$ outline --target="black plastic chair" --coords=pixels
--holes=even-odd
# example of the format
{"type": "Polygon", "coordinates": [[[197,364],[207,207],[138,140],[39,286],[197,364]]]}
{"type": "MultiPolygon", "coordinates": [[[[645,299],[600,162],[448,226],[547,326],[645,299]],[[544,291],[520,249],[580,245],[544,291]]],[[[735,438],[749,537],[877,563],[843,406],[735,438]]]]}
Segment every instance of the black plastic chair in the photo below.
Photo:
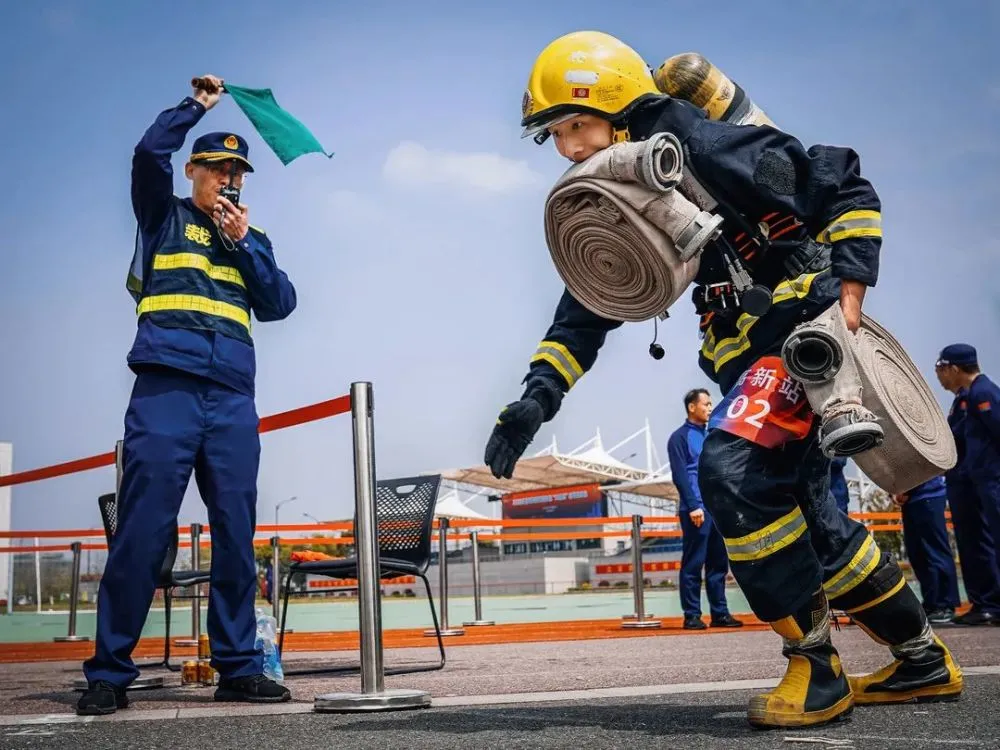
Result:
{"type": "MultiPolygon", "coordinates": [[[[142,667],[165,667],[172,671],[180,671],[181,666],[170,664],[170,632],[171,602],[174,597],[172,592],[174,588],[195,586],[210,582],[210,571],[200,570],[189,570],[175,571],[173,567],[176,560],[179,543],[178,527],[174,524],[174,533],[160,568],[155,588],[163,590],[165,614],[164,658],[158,662],[136,665],[142,667]]],[[[109,551],[113,543],[118,521],[117,497],[114,492],[99,496],[98,502],[109,551]]]]}
{"type": "MultiPolygon", "coordinates": [[[[409,665],[383,669],[385,674],[403,674],[439,670],[445,666],[446,657],[435,607],[426,572],[430,564],[434,514],[440,481],[440,474],[377,481],[375,504],[381,580],[397,578],[403,576],[417,576],[424,582],[436,633],[441,661],[430,665],[409,665]]],[[[358,579],[358,557],[354,557],[337,560],[291,562],[285,577],[278,649],[282,654],[291,577],[298,572],[325,576],[336,579],[358,579]]],[[[285,670],[286,675],[316,674],[357,671],[360,665],[345,665],[313,668],[294,671],[285,670]]]]}

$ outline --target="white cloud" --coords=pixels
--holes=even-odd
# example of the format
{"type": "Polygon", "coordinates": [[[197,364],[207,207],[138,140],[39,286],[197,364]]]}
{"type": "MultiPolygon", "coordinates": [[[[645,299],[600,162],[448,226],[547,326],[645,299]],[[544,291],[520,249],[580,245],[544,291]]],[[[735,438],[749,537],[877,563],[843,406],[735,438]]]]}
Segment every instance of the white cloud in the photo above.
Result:
{"type": "Polygon", "coordinates": [[[387,156],[383,169],[383,175],[391,183],[402,186],[413,187],[432,185],[445,185],[461,188],[469,188],[496,193],[504,193],[541,184],[542,177],[522,161],[516,161],[495,153],[483,152],[464,153],[429,149],[418,143],[405,141],[393,148],[387,156]]]}

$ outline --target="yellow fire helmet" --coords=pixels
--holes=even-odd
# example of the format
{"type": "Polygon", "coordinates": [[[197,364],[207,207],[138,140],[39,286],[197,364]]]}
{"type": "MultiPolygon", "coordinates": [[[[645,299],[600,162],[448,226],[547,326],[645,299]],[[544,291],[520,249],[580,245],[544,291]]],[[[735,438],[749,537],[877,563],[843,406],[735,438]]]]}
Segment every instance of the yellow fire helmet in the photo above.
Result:
{"type": "Polygon", "coordinates": [[[594,114],[610,121],[617,127],[635,104],[647,98],[662,95],[656,85],[649,67],[637,52],[616,38],[598,31],[577,31],[558,38],[545,47],[534,63],[522,101],[522,137],[534,136],[539,145],[548,137],[548,128],[579,114],[594,114]]]}

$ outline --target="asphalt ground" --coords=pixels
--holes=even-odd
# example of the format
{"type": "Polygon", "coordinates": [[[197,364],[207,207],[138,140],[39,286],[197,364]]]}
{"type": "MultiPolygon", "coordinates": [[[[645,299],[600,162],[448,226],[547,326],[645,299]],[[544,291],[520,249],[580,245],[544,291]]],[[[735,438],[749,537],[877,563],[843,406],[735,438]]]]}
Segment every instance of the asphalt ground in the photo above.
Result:
{"type": "MultiPolygon", "coordinates": [[[[546,747],[786,748],[836,746],[863,748],[1000,747],[1000,627],[937,629],[967,675],[965,694],[957,703],[856,708],[849,721],[811,730],[751,730],[745,719],[748,697],[776,683],[785,669],[777,636],[759,631],[594,640],[467,646],[448,650],[449,664],[441,671],[386,677],[385,687],[422,690],[430,694],[432,707],[409,711],[356,714],[315,713],[312,699],[325,693],[361,691],[358,674],[287,677],[294,702],[271,707],[214,703],[211,688],[180,688],[178,674],[167,673],[165,689],[129,692],[134,705],[110,717],[75,717],[73,681],[79,678],[79,663],[4,664],[0,693],[0,748],[238,748],[242,750],[341,747],[349,748],[546,747]]],[[[888,660],[887,651],[850,625],[833,634],[850,674],[876,669],[888,660]]],[[[295,654],[285,660],[286,669],[350,659],[355,653],[295,654]]],[[[386,665],[430,660],[432,649],[390,649],[385,656],[386,665]]]]}

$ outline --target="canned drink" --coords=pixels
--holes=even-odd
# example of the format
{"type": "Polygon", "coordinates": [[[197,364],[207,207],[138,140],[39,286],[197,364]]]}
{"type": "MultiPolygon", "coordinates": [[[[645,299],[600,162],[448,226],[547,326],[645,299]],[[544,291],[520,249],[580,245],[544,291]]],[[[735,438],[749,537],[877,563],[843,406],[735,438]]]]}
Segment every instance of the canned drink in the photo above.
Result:
{"type": "Polygon", "coordinates": [[[197,684],[199,680],[199,666],[197,661],[191,660],[183,662],[182,666],[181,681],[181,685],[188,685],[197,684]]]}
{"type": "Polygon", "coordinates": [[[210,686],[215,684],[216,672],[208,660],[198,661],[198,681],[203,685],[210,686]]]}
{"type": "Polygon", "coordinates": [[[198,648],[198,655],[199,659],[206,659],[210,658],[210,648],[209,639],[207,633],[203,633],[199,635],[198,648]]]}

